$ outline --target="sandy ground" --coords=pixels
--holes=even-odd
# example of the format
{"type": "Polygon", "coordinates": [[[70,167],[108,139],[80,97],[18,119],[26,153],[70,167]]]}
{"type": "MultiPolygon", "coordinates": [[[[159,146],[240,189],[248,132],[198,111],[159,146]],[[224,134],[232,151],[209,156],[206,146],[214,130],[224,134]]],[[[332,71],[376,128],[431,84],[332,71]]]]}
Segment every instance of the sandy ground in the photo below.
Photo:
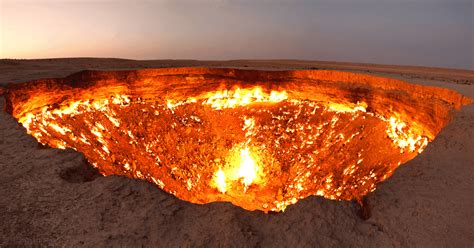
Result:
{"type": "MultiPolygon", "coordinates": [[[[86,167],[82,155],[73,151],[41,148],[10,115],[0,111],[0,246],[82,246],[151,246],[168,247],[213,246],[236,247],[258,246],[269,247],[446,247],[474,247],[474,104],[463,108],[422,154],[398,169],[392,177],[380,185],[369,197],[373,216],[365,222],[356,216],[357,206],[354,202],[331,201],[317,197],[309,197],[288,208],[284,213],[272,214],[245,211],[228,203],[215,203],[204,205],[194,205],[180,200],[166,193],[149,183],[116,176],[99,177],[86,167]]],[[[0,60],[0,85],[40,78],[60,77],[85,69],[127,69],[180,66],[198,66],[279,69],[333,69],[381,75],[398,78],[412,82],[451,88],[474,99],[474,71],[433,68],[373,65],[323,62],[282,61],[138,61],[111,59],[61,59],[57,60],[0,60]]],[[[4,98],[0,97],[0,107],[4,108],[4,98]]]]}

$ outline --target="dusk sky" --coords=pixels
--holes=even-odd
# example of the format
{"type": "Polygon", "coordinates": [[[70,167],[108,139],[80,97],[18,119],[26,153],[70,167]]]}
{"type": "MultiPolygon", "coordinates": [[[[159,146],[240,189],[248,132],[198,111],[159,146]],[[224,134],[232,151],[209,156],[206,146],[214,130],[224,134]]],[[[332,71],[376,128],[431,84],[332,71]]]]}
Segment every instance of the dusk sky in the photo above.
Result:
{"type": "Polygon", "coordinates": [[[114,57],[138,59],[189,59],[212,60],[245,59],[296,59],[415,65],[474,69],[474,9],[472,0],[308,0],[131,0],[0,0],[0,58],[102,57],[114,57]]]}

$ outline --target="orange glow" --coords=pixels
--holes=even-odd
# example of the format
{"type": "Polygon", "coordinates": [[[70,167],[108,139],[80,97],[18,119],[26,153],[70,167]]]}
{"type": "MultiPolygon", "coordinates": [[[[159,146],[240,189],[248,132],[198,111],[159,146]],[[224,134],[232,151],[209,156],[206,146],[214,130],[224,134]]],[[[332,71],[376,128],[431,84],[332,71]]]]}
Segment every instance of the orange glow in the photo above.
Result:
{"type": "Polygon", "coordinates": [[[387,134],[392,140],[401,150],[402,153],[407,147],[410,152],[414,152],[417,148],[418,153],[422,152],[428,143],[428,138],[422,136],[416,133],[416,129],[412,128],[412,129],[407,128],[407,124],[404,122],[393,116],[389,120],[389,127],[387,130],[387,134]]]}
{"type": "Polygon", "coordinates": [[[237,182],[241,182],[244,187],[244,191],[248,187],[254,183],[258,183],[257,179],[259,175],[259,168],[255,160],[254,155],[250,152],[249,148],[246,147],[241,149],[237,149],[233,152],[231,152],[228,158],[229,163],[225,165],[225,172],[221,167],[217,170],[214,176],[214,187],[224,194],[227,191],[232,191],[235,189],[228,188],[227,181],[229,181],[233,183],[237,182]],[[235,154],[240,152],[240,155],[235,154]]]}
{"type": "MultiPolygon", "coordinates": [[[[124,74],[109,72],[91,77],[81,76],[79,80],[90,80],[72,87],[63,83],[27,84],[6,90],[7,109],[40,143],[62,149],[71,148],[83,153],[94,167],[105,175],[120,175],[150,181],[162,189],[184,200],[200,204],[218,201],[228,201],[249,210],[282,211],[289,205],[313,194],[335,200],[350,200],[361,197],[374,190],[377,184],[391,176],[395,169],[421,152],[447,121],[442,119],[416,118],[407,114],[412,108],[410,104],[402,105],[399,100],[379,98],[384,94],[356,95],[352,89],[346,90],[339,84],[316,84],[305,78],[323,76],[321,80],[330,78],[325,71],[284,73],[274,72],[245,72],[246,81],[261,78],[258,84],[249,84],[243,81],[231,82],[215,81],[218,75],[230,80],[237,71],[233,70],[186,69],[148,70],[134,74],[136,78],[128,77],[129,85],[114,77],[124,74]],[[278,77],[287,77],[288,83],[266,83],[275,74],[274,80],[283,81],[278,77]],[[216,73],[209,76],[205,73],[216,73]]],[[[384,88],[373,83],[370,89],[383,92],[384,88]]],[[[445,104],[437,107],[440,113],[445,104]]]]}
{"type": "Polygon", "coordinates": [[[220,169],[216,172],[215,177],[214,181],[215,185],[215,186],[221,193],[225,193],[226,191],[226,179],[225,174],[222,169],[220,169]]]}
{"type": "Polygon", "coordinates": [[[245,148],[241,150],[241,158],[239,172],[239,177],[241,177],[245,185],[248,186],[255,180],[257,176],[257,172],[258,168],[250,155],[248,148],[245,148]]]}
{"type": "Polygon", "coordinates": [[[203,104],[209,105],[213,108],[218,110],[226,108],[234,108],[238,106],[244,106],[255,103],[273,103],[280,102],[287,99],[287,95],[285,91],[272,91],[269,93],[265,93],[261,87],[253,87],[255,88],[245,89],[237,88],[234,90],[224,90],[205,94],[207,99],[203,104]]]}

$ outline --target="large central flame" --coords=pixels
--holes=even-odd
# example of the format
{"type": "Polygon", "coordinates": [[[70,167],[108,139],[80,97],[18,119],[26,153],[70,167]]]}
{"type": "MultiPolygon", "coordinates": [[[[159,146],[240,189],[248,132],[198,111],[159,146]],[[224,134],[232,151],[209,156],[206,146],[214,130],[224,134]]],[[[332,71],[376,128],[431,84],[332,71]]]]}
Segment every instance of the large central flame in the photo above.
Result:
{"type": "Polygon", "coordinates": [[[231,191],[233,190],[226,185],[228,185],[227,181],[234,181],[241,180],[242,183],[246,188],[257,180],[258,167],[248,148],[246,147],[240,150],[240,157],[236,159],[231,157],[230,158],[230,163],[226,167],[225,172],[221,167],[216,171],[214,177],[214,181],[215,187],[222,193],[226,193],[227,191],[231,191]]]}
{"type": "Polygon", "coordinates": [[[404,83],[392,82],[387,86],[374,83],[383,79],[343,73],[331,75],[326,72],[255,72],[232,70],[172,69],[138,72],[107,72],[103,74],[79,75],[69,87],[68,80],[36,82],[7,88],[7,110],[40,142],[56,148],[71,148],[83,153],[94,167],[105,175],[124,175],[128,177],[147,180],[182,199],[195,203],[207,203],[217,201],[229,201],[248,210],[279,211],[307,196],[318,195],[329,199],[348,200],[361,197],[374,190],[377,184],[391,176],[395,169],[421,152],[447,122],[452,105],[459,109],[465,99],[454,94],[441,98],[422,87],[435,103],[409,95],[404,83]],[[367,84],[351,81],[351,76],[367,84]],[[341,80],[350,80],[342,85],[341,80]]]}
{"type": "Polygon", "coordinates": [[[243,179],[243,183],[247,186],[251,184],[255,180],[257,176],[257,172],[258,168],[255,163],[253,159],[250,155],[248,148],[245,148],[241,150],[241,158],[239,172],[239,176],[243,179]]]}

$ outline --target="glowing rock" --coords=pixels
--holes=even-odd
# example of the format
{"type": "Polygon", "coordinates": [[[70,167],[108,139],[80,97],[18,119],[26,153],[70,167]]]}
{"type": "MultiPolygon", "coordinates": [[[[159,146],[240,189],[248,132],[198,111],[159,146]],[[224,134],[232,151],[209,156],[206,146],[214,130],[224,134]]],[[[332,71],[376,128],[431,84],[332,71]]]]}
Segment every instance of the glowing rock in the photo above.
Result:
{"type": "Polygon", "coordinates": [[[438,133],[449,122],[451,111],[473,101],[450,90],[408,84],[401,81],[352,73],[329,71],[251,71],[228,69],[181,68],[169,69],[111,72],[82,72],[63,79],[40,80],[22,84],[9,85],[6,90],[7,110],[40,142],[56,148],[72,148],[85,154],[88,160],[104,175],[118,175],[147,180],[182,199],[195,203],[226,201],[250,210],[279,211],[307,196],[318,195],[331,199],[348,200],[361,197],[374,190],[377,184],[390,176],[397,167],[416,156],[438,133]]]}

